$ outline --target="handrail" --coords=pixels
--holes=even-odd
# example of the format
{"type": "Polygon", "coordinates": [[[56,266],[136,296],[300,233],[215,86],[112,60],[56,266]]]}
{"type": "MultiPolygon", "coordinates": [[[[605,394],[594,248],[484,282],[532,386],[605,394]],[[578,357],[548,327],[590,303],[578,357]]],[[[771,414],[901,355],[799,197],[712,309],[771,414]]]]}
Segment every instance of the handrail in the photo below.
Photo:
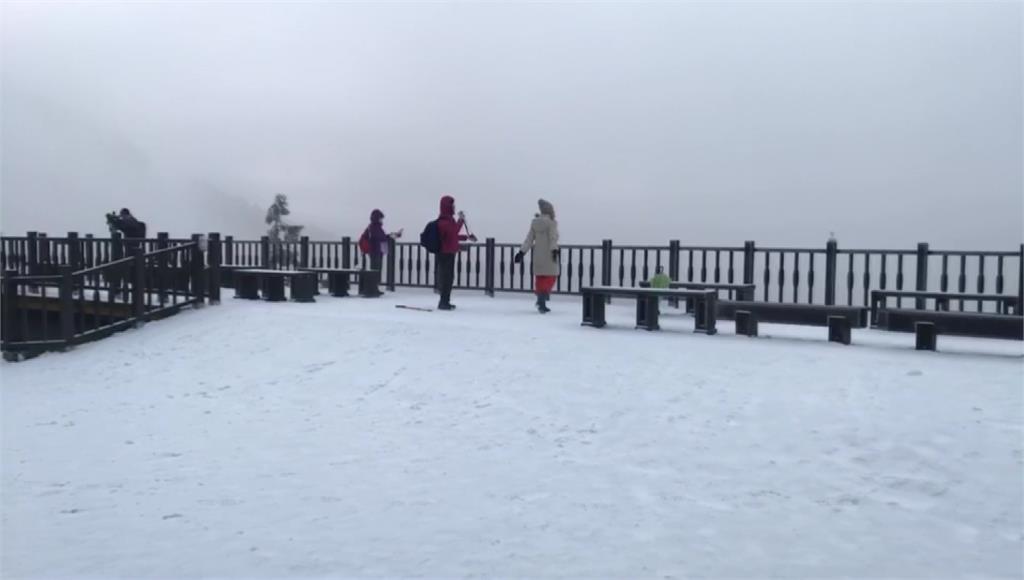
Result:
{"type": "Polygon", "coordinates": [[[82,276],[103,271],[107,269],[112,269],[116,266],[119,266],[133,261],[135,257],[129,257],[109,262],[93,267],[73,272],[72,273],[73,276],[82,276]]]}
{"type": "Polygon", "coordinates": [[[56,281],[60,281],[63,277],[60,275],[17,275],[10,278],[22,283],[39,282],[56,281]]]}
{"type": "Polygon", "coordinates": [[[154,257],[169,253],[172,253],[184,249],[196,247],[198,244],[195,242],[188,242],[190,243],[181,244],[158,250],[144,254],[144,257],[154,257]]]}

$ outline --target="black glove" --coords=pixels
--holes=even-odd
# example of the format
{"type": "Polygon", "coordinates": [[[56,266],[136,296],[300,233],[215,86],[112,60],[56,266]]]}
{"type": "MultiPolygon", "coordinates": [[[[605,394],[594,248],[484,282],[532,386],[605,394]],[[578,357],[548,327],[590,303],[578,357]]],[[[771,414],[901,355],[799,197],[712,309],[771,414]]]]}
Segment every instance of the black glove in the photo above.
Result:
{"type": "Polygon", "coordinates": [[[553,261],[559,261],[560,255],[560,254],[559,250],[552,250],[552,257],[553,261]]]}
{"type": "Polygon", "coordinates": [[[519,251],[515,254],[514,258],[514,262],[517,263],[522,263],[524,256],[523,251],[519,251]]]}

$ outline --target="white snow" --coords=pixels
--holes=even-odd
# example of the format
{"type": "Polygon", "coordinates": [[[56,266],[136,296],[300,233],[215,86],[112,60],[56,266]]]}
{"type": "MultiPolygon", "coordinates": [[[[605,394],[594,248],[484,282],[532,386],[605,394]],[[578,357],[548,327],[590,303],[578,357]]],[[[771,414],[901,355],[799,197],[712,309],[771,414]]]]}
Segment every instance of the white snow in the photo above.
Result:
{"type": "Polygon", "coordinates": [[[668,311],[661,333],[632,330],[633,304],[617,299],[605,330],[579,327],[579,299],[559,298],[546,318],[533,312],[530,297],[456,292],[456,313],[395,310],[395,303],[433,306],[433,294],[404,290],[381,299],[319,297],[316,304],[274,304],[229,300],[63,353],[2,365],[2,577],[38,577],[465,576],[542,577],[1022,577],[1024,462],[1022,455],[1022,343],[940,337],[940,353],[914,352],[912,335],[855,331],[853,347],[829,344],[824,329],[763,325],[760,339],[736,337],[727,321],[715,337],[692,333],[693,319],[668,311]]]}

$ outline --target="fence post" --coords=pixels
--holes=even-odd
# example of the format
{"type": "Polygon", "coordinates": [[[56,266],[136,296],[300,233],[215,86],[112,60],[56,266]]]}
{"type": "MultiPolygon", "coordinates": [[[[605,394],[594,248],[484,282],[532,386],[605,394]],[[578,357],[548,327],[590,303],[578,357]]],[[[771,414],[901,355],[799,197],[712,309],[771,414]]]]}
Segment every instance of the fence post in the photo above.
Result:
{"type": "Polygon", "coordinates": [[[270,241],[268,236],[262,236],[260,240],[260,268],[271,269],[272,267],[270,263],[270,241]]]}
{"type": "Polygon", "coordinates": [[[28,240],[28,244],[26,260],[27,264],[27,271],[29,275],[35,275],[39,273],[38,239],[38,233],[33,231],[27,233],[28,240]]]}
{"type": "MultiPolygon", "coordinates": [[[[928,265],[928,261],[930,253],[929,248],[929,244],[923,242],[917,244],[916,273],[916,290],[922,292],[927,290],[928,265]]],[[[915,301],[915,309],[922,310],[926,307],[925,299],[917,298],[915,301]]]]}
{"type": "MultiPolygon", "coordinates": [[[[74,321],[73,282],[72,267],[68,265],[64,265],[59,267],[61,277],[59,290],[60,312],[60,324],[61,338],[64,343],[64,349],[70,348],[73,344],[74,338],[74,321]]],[[[114,292],[112,288],[107,292],[114,292]]]]}
{"type": "Polygon", "coordinates": [[[495,238],[486,238],[485,243],[485,295],[491,297],[495,297],[496,261],[496,242],[495,238]]]}
{"type": "Polygon", "coordinates": [[[223,249],[223,265],[234,265],[234,240],[232,235],[229,235],[224,238],[223,249]]]}
{"type": "Polygon", "coordinates": [[[76,270],[83,269],[81,264],[82,258],[82,249],[80,243],[78,232],[67,232],[68,258],[68,263],[76,270]]]}
{"type": "Polygon", "coordinates": [[[20,318],[18,314],[18,301],[17,294],[18,284],[17,280],[18,272],[15,270],[6,270],[3,277],[2,296],[2,314],[0,322],[0,342],[6,347],[6,343],[18,341],[20,337],[16,331],[16,325],[20,318]]]}
{"type": "Polygon", "coordinates": [[[86,234],[85,236],[83,252],[83,259],[84,261],[83,268],[90,268],[95,266],[95,249],[93,240],[94,238],[93,234],[86,234]]]}
{"type": "MultiPolygon", "coordinates": [[[[602,263],[601,286],[611,286],[613,277],[612,270],[612,264],[613,244],[612,240],[606,239],[602,241],[602,252],[601,257],[602,263]]],[[[609,296],[606,300],[607,303],[611,303],[611,297],[609,296]]]]}
{"type": "Polygon", "coordinates": [[[342,269],[349,269],[351,266],[351,250],[350,252],[351,244],[351,238],[347,236],[342,238],[341,246],[342,256],[342,269]]]}
{"type": "Polygon", "coordinates": [[[299,264],[301,268],[309,268],[309,236],[302,236],[300,239],[300,251],[299,264]]]}
{"type": "Polygon", "coordinates": [[[837,270],[838,245],[836,240],[831,239],[827,242],[826,249],[826,254],[825,291],[825,305],[835,305],[835,297],[837,270]]]}
{"type": "MultiPolygon", "coordinates": [[[[161,307],[165,305],[168,286],[167,281],[167,272],[168,258],[166,253],[161,253],[158,257],[154,266],[154,274],[153,278],[158,289],[159,300],[161,307]]],[[[169,248],[169,235],[165,232],[161,232],[157,234],[157,250],[163,250],[169,248]]]]}
{"type": "Polygon", "coordinates": [[[1019,315],[1024,314],[1024,244],[1021,244],[1019,249],[1018,260],[1018,299],[1015,314],[1019,315]]]}
{"type": "Polygon", "coordinates": [[[207,266],[209,275],[208,278],[208,295],[210,304],[219,304],[221,299],[221,277],[222,243],[219,233],[213,232],[208,234],[207,266]]]}
{"type": "Polygon", "coordinates": [[[744,248],[743,280],[743,284],[754,284],[754,268],[756,249],[756,245],[754,241],[744,241],[744,248]]]}
{"type": "Polygon", "coordinates": [[[50,243],[46,233],[40,233],[38,237],[39,241],[39,252],[40,274],[50,275],[55,273],[51,263],[50,243]]]}
{"type": "Polygon", "coordinates": [[[132,288],[133,314],[135,318],[135,328],[141,327],[145,321],[145,302],[146,286],[145,253],[142,248],[136,248],[133,250],[132,277],[132,288]]]}
{"type": "Polygon", "coordinates": [[[670,240],[669,245],[668,276],[673,281],[679,281],[679,264],[680,240],[670,240]]]}
{"type": "MultiPolygon", "coordinates": [[[[124,258],[124,246],[121,232],[114,232],[111,236],[111,256],[110,254],[111,261],[115,261],[124,258]]],[[[158,238],[162,234],[166,240],[167,233],[158,234],[158,238]]]]}
{"type": "Polygon", "coordinates": [[[387,282],[386,287],[389,292],[394,292],[396,287],[396,255],[397,245],[395,239],[389,236],[388,239],[388,250],[386,262],[387,268],[387,282]]]}
{"type": "Polygon", "coordinates": [[[199,307],[203,306],[206,294],[204,254],[201,247],[201,234],[192,234],[191,240],[194,245],[190,248],[190,257],[189,261],[191,269],[190,276],[191,280],[190,282],[192,294],[199,299],[195,306],[199,307]]]}

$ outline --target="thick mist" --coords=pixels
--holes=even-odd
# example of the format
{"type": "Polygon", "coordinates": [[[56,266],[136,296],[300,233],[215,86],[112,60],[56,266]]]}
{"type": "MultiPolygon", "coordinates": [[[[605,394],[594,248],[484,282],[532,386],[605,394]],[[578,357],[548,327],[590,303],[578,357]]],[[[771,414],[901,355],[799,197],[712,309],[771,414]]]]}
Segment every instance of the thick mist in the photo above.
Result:
{"type": "Polygon", "coordinates": [[[1012,249],[1024,238],[1022,108],[1022,6],[1019,2],[967,3],[506,4],[198,3],[6,3],[2,4],[2,229],[9,236],[30,230],[103,233],[103,213],[127,205],[155,231],[179,234],[214,231],[246,238],[261,234],[263,211],[278,191],[289,195],[294,218],[314,238],[358,235],[374,207],[387,213],[386,227],[416,233],[436,214],[439,195],[452,193],[477,234],[513,242],[524,235],[539,196],[555,203],[565,241],[662,243],[674,237],[688,244],[822,245],[832,230],[844,246],[891,247],[929,241],[933,248],[1012,249]]]}

